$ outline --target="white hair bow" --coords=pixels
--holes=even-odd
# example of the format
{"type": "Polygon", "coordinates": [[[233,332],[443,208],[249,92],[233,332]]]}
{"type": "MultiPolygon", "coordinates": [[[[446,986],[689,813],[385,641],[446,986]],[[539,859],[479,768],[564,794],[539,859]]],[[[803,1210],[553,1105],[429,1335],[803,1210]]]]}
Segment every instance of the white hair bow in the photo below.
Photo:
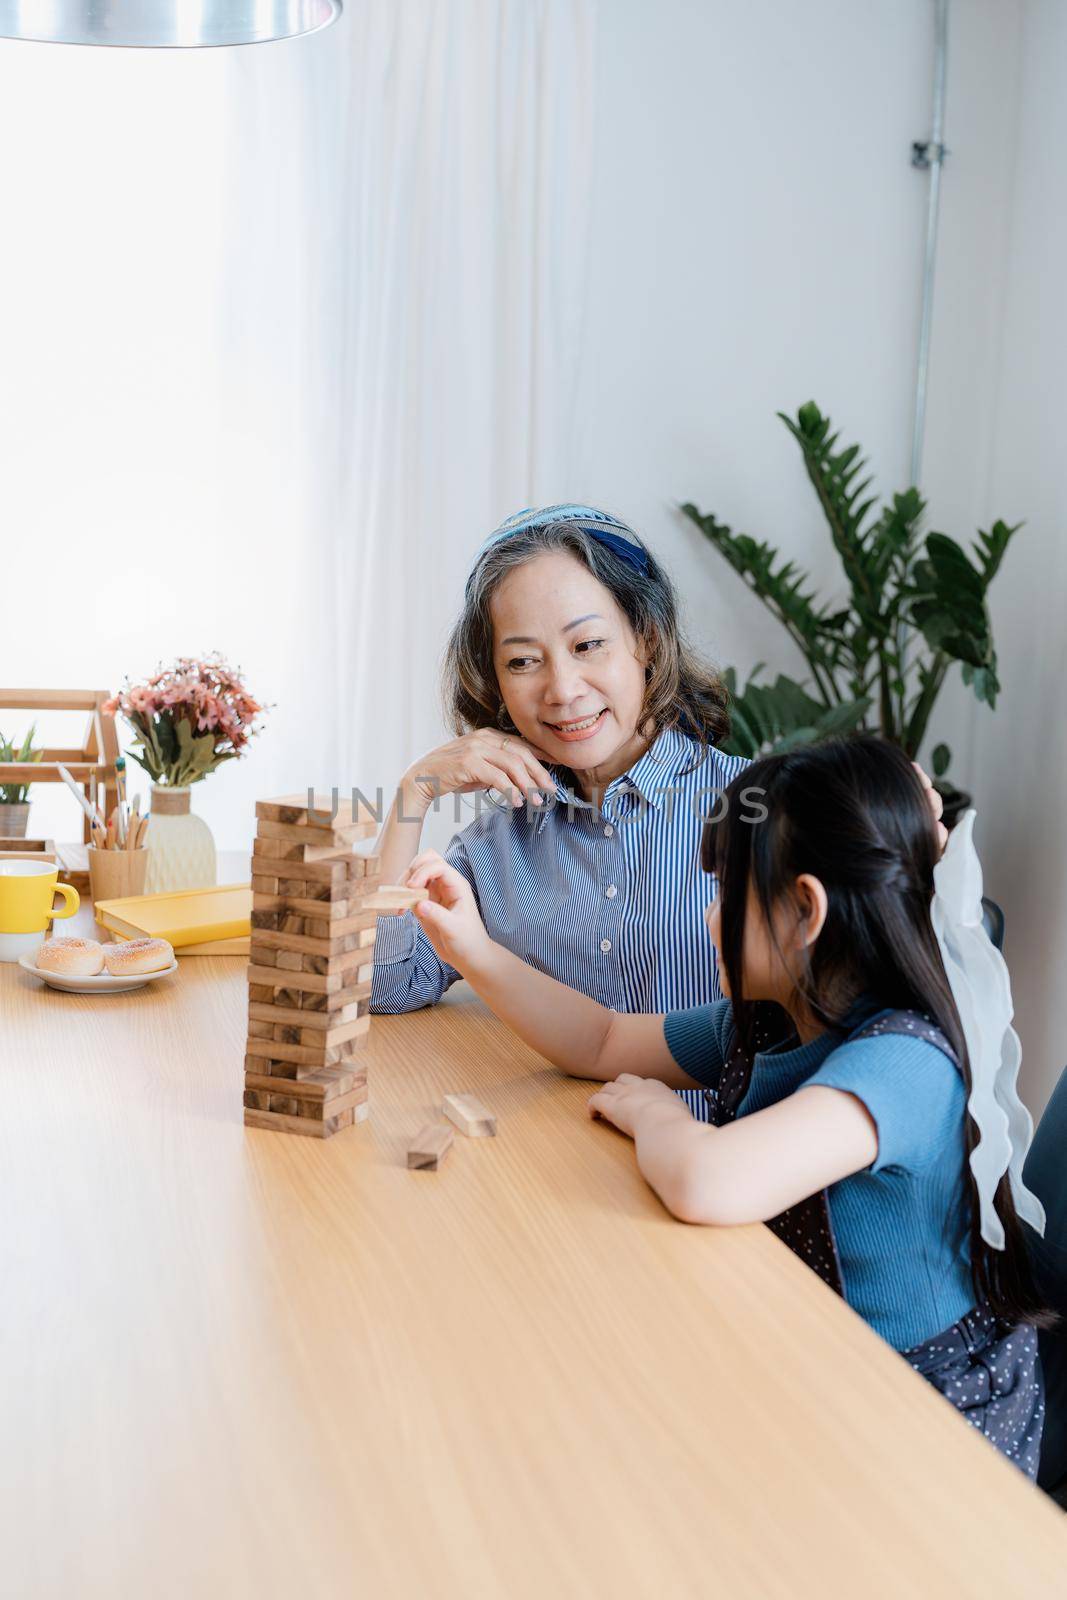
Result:
{"type": "Polygon", "coordinates": [[[1004,1227],[994,1205],[995,1190],[1006,1171],[1009,1175],[1016,1212],[1043,1236],[1046,1216],[1039,1200],[1023,1183],[1022,1168],[1033,1134],[1032,1118],[1016,1093],[1022,1046],[1012,1024],[1013,1008],[1008,967],[985,931],[982,920],[982,868],[973,842],[974,810],[970,809],[956,825],[934,873],[935,892],[931,909],[932,921],[966,1041],[972,1084],[967,1108],[979,1131],[979,1141],[969,1156],[980,1202],[980,1232],[992,1248],[1004,1249],[1004,1227]]]}

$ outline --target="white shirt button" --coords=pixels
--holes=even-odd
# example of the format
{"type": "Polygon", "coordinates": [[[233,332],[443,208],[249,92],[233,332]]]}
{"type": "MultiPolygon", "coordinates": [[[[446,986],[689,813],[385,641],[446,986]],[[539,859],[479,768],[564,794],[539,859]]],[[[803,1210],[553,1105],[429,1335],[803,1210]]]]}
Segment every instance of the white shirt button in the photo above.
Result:
{"type": "Polygon", "coordinates": [[[603,953],[607,953],[612,949],[611,941],[605,938],[600,941],[600,948],[603,953]]]}
{"type": "Polygon", "coordinates": [[[604,836],[610,839],[613,835],[614,831],[612,824],[607,824],[604,828],[604,836]]]}
{"type": "Polygon", "coordinates": [[[614,898],[617,894],[617,887],[613,884],[605,888],[605,896],[610,899],[614,898]]]}

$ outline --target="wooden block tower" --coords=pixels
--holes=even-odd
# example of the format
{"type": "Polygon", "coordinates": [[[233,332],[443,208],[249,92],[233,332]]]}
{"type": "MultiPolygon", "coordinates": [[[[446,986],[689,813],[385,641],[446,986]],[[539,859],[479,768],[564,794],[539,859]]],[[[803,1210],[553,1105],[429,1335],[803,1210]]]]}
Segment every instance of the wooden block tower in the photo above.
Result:
{"type": "Polygon", "coordinates": [[[360,1055],[368,1033],[376,912],[363,904],[377,887],[377,859],[353,851],[354,843],[375,835],[378,825],[368,808],[315,796],[311,804],[307,794],[257,803],[257,833],[252,860],[253,901],[249,975],[249,1021],[245,1069],[244,1118],[246,1125],[325,1138],[367,1115],[367,1073],[360,1055]]]}

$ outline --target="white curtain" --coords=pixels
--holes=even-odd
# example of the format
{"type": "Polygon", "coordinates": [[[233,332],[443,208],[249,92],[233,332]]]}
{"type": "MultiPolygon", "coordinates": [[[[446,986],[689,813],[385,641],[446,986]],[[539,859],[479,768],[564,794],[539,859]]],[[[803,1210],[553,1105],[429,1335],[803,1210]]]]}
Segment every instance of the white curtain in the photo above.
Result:
{"type": "Polygon", "coordinates": [[[592,157],[594,0],[359,0],[334,29],[305,43],[302,58],[278,49],[231,53],[232,250],[246,261],[233,323],[247,371],[274,337],[278,307],[301,307],[293,413],[300,422],[308,461],[305,548],[323,582],[305,694],[321,683],[330,703],[314,780],[388,793],[404,765],[441,739],[437,664],[474,548],[499,519],[520,506],[566,493],[586,291],[592,157]]]}
{"type": "MultiPolygon", "coordinates": [[[[81,49],[0,41],[0,148],[4,149],[5,248],[0,259],[0,301],[5,307],[0,419],[6,444],[1,492],[5,614],[0,630],[0,681],[8,685],[113,687],[175,655],[223,648],[271,707],[263,739],[199,789],[195,801],[224,848],[248,845],[256,797],[317,783],[388,789],[408,761],[441,738],[436,664],[473,547],[505,513],[545,496],[566,495],[588,244],[595,0],[354,0],[336,26],[305,39],[238,50],[185,52],[81,49]],[[43,594],[41,610],[9,602],[31,585],[43,594]]],[[[79,819],[62,786],[35,788],[32,831],[75,838],[79,819]]],[[[82,719],[50,717],[42,730],[51,744],[80,737],[82,719]]]]}

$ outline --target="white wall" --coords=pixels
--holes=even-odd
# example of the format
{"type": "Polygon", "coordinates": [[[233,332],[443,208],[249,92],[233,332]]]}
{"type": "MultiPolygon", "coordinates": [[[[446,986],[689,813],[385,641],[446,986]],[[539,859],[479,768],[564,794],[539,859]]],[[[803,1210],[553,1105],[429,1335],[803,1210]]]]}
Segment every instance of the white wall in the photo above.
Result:
{"type": "Polygon", "coordinates": [[[1064,373],[1067,368],[1067,98],[1067,9],[1056,0],[1025,0],[1006,23],[995,6],[982,7],[992,35],[990,48],[967,86],[952,82],[949,143],[955,150],[945,192],[978,187],[969,219],[946,206],[947,229],[938,300],[941,342],[935,349],[929,461],[940,495],[958,513],[961,530],[1001,515],[1009,524],[1024,520],[991,596],[1003,694],[996,714],[955,697],[950,709],[962,778],[975,793],[987,886],[1007,911],[1007,945],[1024,1053],[1023,1084],[1030,1106],[1040,1108],[1067,1060],[1067,826],[1067,733],[1061,711],[1067,655],[1064,609],[1067,598],[1067,488],[1063,474],[1064,373]],[[960,126],[976,133],[996,182],[985,193],[970,170],[960,126]]]}
{"type": "Polygon", "coordinates": [[[779,0],[750,5],[666,0],[661,5],[613,4],[602,13],[598,92],[599,156],[594,214],[594,259],[571,492],[605,500],[632,518],[665,557],[687,599],[691,633],[714,656],[747,672],[758,660],[797,675],[802,663],[756,600],[673,506],[690,498],[737,529],[779,543],[826,582],[840,583],[838,568],[795,445],[776,416],[813,397],[851,439],[861,440],[883,489],[904,486],[926,184],[908,166],[909,142],[926,128],[932,30],[927,0],[857,6],[844,0],[803,7],[779,0]]]}

